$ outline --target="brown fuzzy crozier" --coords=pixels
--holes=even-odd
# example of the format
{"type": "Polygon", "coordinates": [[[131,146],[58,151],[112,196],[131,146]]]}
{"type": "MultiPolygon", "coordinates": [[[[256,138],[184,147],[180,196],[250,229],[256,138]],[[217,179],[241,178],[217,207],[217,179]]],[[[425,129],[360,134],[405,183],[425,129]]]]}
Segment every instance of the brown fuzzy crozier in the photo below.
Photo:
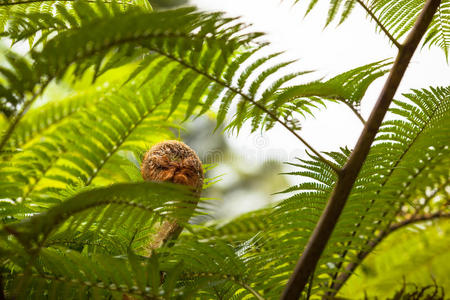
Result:
{"type": "MultiPolygon", "coordinates": [[[[196,153],[190,147],[183,143],[175,140],[168,140],[155,145],[145,154],[141,168],[141,173],[144,180],[148,181],[165,182],[169,182],[191,186],[199,197],[203,183],[203,171],[202,164],[196,153]]],[[[163,221],[157,233],[152,237],[152,241],[149,246],[149,251],[148,255],[151,255],[152,251],[160,247],[165,244],[170,240],[176,239],[181,232],[183,228],[178,224],[176,220],[163,221]]]]}
{"type": "Polygon", "coordinates": [[[188,146],[182,142],[174,140],[170,140],[156,144],[145,154],[141,169],[141,173],[145,181],[170,182],[181,184],[193,187],[196,192],[200,192],[203,182],[203,170],[201,161],[195,152],[188,146]]]}

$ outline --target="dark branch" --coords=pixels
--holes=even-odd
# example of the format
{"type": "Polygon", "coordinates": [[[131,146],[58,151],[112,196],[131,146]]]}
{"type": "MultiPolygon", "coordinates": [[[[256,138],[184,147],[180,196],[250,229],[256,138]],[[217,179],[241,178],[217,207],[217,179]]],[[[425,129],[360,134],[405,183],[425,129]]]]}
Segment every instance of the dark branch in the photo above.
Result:
{"type": "Polygon", "coordinates": [[[0,300],[4,300],[6,299],[4,291],[3,277],[1,273],[0,274],[0,300]]]}
{"type": "Polygon", "coordinates": [[[363,125],[365,125],[366,121],[365,120],[357,109],[349,103],[345,101],[342,102],[347,105],[359,120],[360,120],[363,125]]]}
{"type": "Polygon", "coordinates": [[[298,299],[306,284],[310,275],[315,268],[335,227],[344,207],[351,190],[359,172],[366,158],[383,119],[386,113],[410,61],[421,39],[425,33],[440,3],[440,0],[428,0],[425,5],[414,26],[407,38],[404,45],[401,46],[388,78],[383,88],[372,112],[368,119],[357,143],[347,162],[338,174],[338,180],[328,201],[327,205],[314,230],[303,253],[298,262],[290,279],[282,295],[281,299],[298,299]]]}

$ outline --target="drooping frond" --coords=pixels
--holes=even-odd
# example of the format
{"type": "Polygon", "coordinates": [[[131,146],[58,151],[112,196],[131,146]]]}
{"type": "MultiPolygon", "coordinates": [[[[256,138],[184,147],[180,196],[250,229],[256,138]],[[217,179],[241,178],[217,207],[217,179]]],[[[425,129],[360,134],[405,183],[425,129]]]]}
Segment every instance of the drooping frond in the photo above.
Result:
{"type": "Polygon", "coordinates": [[[22,222],[7,225],[5,230],[11,233],[28,249],[45,246],[45,242],[50,235],[60,232],[84,232],[93,230],[99,235],[114,234],[119,228],[129,228],[130,232],[137,231],[153,224],[163,218],[175,218],[186,221],[188,216],[192,215],[197,200],[187,189],[177,185],[170,184],[142,182],[143,183],[134,183],[118,184],[107,187],[98,188],[79,193],[73,197],[51,208],[44,213],[38,214],[22,222]]]}
{"type": "MultiPolygon", "coordinates": [[[[43,81],[47,82],[54,77],[60,78],[71,65],[75,64],[74,75],[80,75],[91,66],[95,68],[97,76],[116,66],[129,62],[132,58],[137,59],[143,53],[143,49],[151,53],[143,62],[144,66],[158,58],[160,63],[156,67],[163,65],[174,67],[166,83],[171,84],[173,79],[180,80],[180,86],[172,98],[173,102],[172,111],[176,109],[177,105],[181,100],[179,96],[190,90],[195,93],[192,98],[190,108],[191,112],[213,80],[217,84],[224,68],[236,51],[242,46],[260,34],[253,34],[237,35],[243,24],[227,25],[234,20],[221,18],[220,14],[208,15],[194,12],[191,8],[170,11],[151,13],[144,12],[138,9],[129,10],[98,19],[90,19],[76,27],[61,32],[46,43],[42,50],[32,50],[31,55],[34,60],[34,72],[43,81]],[[197,88],[192,87],[191,82],[199,83],[197,88]],[[211,71],[209,66],[215,66],[211,71]]],[[[155,76],[161,69],[157,69],[150,73],[148,78],[155,76]]],[[[227,86],[220,83],[215,89],[221,91],[227,86]]]]}
{"type": "Polygon", "coordinates": [[[350,70],[323,82],[322,81],[312,82],[307,84],[290,87],[283,90],[278,97],[279,101],[291,102],[296,101],[310,97],[319,97],[325,99],[337,100],[344,103],[356,111],[359,111],[361,101],[368,87],[373,81],[387,73],[389,69],[385,68],[390,65],[390,62],[383,61],[379,61],[350,70]]]}
{"type": "MultiPolygon", "coordinates": [[[[258,48],[248,50],[243,48],[257,39],[260,33],[239,34],[244,26],[229,18],[224,18],[219,14],[204,14],[196,12],[189,8],[170,11],[147,13],[136,8],[98,19],[90,19],[76,27],[63,31],[48,40],[41,50],[35,49],[31,52],[35,69],[44,81],[54,77],[59,78],[64,75],[69,67],[73,66],[75,76],[81,75],[91,67],[95,69],[95,76],[102,74],[108,70],[133,60],[140,60],[140,65],[131,76],[130,80],[141,73],[146,73],[148,81],[162,71],[168,71],[167,80],[161,84],[163,90],[169,85],[176,83],[177,88],[166,100],[171,103],[170,112],[174,112],[180,102],[189,102],[185,117],[201,114],[209,110],[214,102],[220,102],[217,117],[217,126],[221,125],[233,104],[237,104],[234,120],[228,127],[239,129],[245,121],[252,120],[252,130],[259,128],[271,129],[277,121],[291,131],[299,129],[296,113],[301,115],[312,114],[311,110],[323,104],[321,90],[317,89],[306,97],[291,95],[282,89],[288,81],[307,72],[299,72],[287,75],[277,80],[270,80],[274,74],[293,62],[271,63],[280,53],[271,54],[255,59],[259,55],[258,48]],[[197,106],[202,106],[199,113],[194,111],[197,106]],[[250,76],[256,76],[255,80],[249,80],[250,76]],[[143,59],[141,53],[147,54],[143,59]]],[[[349,99],[362,96],[369,83],[382,74],[375,65],[356,70],[351,74],[343,74],[345,78],[337,77],[335,81],[349,80],[348,85],[359,86],[355,95],[346,95],[349,99]]],[[[336,87],[335,93],[347,94],[336,87]]],[[[331,81],[325,85],[329,86],[337,82],[331,81]]],[[[310,85],[321,85],[316,82],[310,85]]]]}

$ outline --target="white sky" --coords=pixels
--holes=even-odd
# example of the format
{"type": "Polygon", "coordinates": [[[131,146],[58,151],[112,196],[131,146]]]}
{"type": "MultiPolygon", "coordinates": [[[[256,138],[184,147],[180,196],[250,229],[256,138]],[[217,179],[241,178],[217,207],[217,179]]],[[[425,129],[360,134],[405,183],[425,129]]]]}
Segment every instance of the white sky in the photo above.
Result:
{"type": "MultiPolygon", "coordinates": [[[[254,30],[265,32],[275,51],[285,50],[287,59],[297,58],[299,62],[290,67],[292,72],[304,70],[318,70],[311,79],[317,79],[325,76],[330,77],[356,67],[390,57],[395,57],[397,50],[382,33],[377,33],[374,22],[367,18],[365,12],[357,5],[347,21],[337,28],[334,22],[325,29],[324,28],[329,1],[320,1],[312,12],[304,18],[305,9],[310,1],[300,1],[300,4],[292,5],[292,1],[267,0],[192,0],[193,4],[204,10],[224,11],[233,16],[243,16],[242,21],[254,24],[254,30]]],[[[363,126],[346,106],[333,104],[315,114],[315,118],[310,118],[303,122],[303,129],[298,133],[319,151],[336,150],[341,146],[353,147],[363,126]]],[[[244,155],[247,162],[257,164],[268,158],[273,158],[283,161],[290,161],[297,156],[303,156],[304,146],[284,128],[278,126],[268,132],[249,135],[249,128],[244,128],[239,135],[229,136],[228,141],[233,148],[244,155]]],[[[424,48],[414,56],[395,98],[413,88],[423,88],[450,84],[450,68],[441,49],[434,47],[430,50],[424,48]]],[[[386,78],[385,76],[372,83],[362,102],[362,115],[367,118],[386,78]]]]}

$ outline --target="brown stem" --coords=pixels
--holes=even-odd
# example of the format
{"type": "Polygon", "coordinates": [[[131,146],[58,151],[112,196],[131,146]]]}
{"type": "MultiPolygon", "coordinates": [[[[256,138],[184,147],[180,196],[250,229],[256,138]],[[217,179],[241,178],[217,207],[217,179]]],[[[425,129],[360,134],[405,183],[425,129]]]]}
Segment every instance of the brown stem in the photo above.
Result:
{"type": "Polygon", "coordinates": [[[334,229],[359,172],[369,152],[372,143],[397,89],[417,46],[427,29],[441,1],[439,0],[427,0],[427,1],[413,28],[409,34],[404,44],[400,48],[397,56],[388,78],[381,92],[373,110],[368,119],[357,143],[347,162],[338,174],[338,179],[322,215],[310,238],[302,255],[296,265],[293,273],[289,280],[280,299],[298,299],[324,250],[327,243],[334,229]]]}
{"type": "Polygon", "coordinates": [[[166,220],[161,224],[156,233],[152,238],[152,242],[148,245],[148,249],[146,249],[148,258],[152,255],[153,251],[176,240],[183,230],[183,226],[179,224],[176,220],[166,220]]]}
{"type": "Polygon", "coordinates": [[[342,102],[350,108],[350,109],[361,122],[364,126],[366,122],[362,116],[355,107],[354,107],[349,103],[345,101],[342,102]]]}
{"type": "MultiPolygon", "coordinates": [[[[367,255],[371,253],[376,246],[390,234],[395,231],[401,228],[418,222],[431,220],[441,218],[450,218],[450,213],[440,212],[435,213],[426,215],[417,215],[390,226],[387,230],[383,231],[373,240],[368,244],[368,250],[360,252],[357,256],[357,261],[352,262],[347,265],[345,271],[340,274],[332,287],[334,291],[338,291],[345,283],[355,270],[367,256],[367,255]]],[[[335,294],[331,294],[331,298],[333,298],[335,294]]]]}
{"type": "Polygon", "coordinates": [[[372,19],[373,19],[383,32],[399,50],[402,47],[400,43],[394,38],[384,26],[381,22],[367,6],[362,0],[356,0],[372,19]]]}

